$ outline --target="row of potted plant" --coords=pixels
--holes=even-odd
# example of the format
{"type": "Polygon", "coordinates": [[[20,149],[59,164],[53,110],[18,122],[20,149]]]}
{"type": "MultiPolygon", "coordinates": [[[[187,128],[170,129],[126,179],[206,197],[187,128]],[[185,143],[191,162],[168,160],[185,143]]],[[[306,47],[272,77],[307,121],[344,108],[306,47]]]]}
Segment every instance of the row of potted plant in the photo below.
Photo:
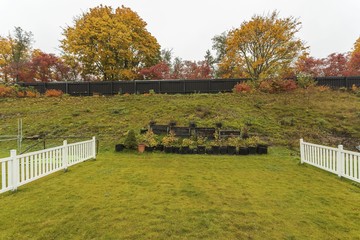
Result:
{"type": "Polygon", "coordinates": [[[219,138],[218,133],[215,133],[213,141],[209,141],[205,138],[200,137],[194,138],[186,138],[180,139],[172,132],[162,138],[156,135],[150,130],[143,135],[142,135],[137,139],[133,132],[129,132],[124,144],[120,144],[116,145],[116,151],[121,151],[125,148],[132,149],[137,149],[141,152],[163,151],[166,153],[171,153],[190,154],[194,153],[201,154],[232,154],[230,155],[238,154],[242,155],[253,154],[267,154],[267,145],[256,136],[253,136],[246,139],[242,139],[238,137],[230,137],[227,139],[219,138]]]}

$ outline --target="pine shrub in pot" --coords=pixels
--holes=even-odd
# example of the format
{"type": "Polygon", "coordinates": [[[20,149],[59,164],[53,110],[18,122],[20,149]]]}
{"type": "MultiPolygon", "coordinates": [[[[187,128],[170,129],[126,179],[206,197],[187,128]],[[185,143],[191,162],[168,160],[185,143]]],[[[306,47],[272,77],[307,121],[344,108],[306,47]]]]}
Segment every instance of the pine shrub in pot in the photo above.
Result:
{"type": "Polygon", "coordinates": [[[134,130],[130,130],[127,134],[126,138],[124,142],[125,147],[128,149],[136,150],[138,146],[137,140],[134,130]]]}

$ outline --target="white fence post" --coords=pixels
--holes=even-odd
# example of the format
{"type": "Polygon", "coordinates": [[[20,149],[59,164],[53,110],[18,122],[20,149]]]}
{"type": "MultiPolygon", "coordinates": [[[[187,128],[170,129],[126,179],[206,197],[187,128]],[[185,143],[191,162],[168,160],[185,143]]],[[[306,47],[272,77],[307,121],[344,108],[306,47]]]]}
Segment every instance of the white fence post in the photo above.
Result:
{"type": "Polygon", "coordinates": [[[338,145],[337,154],[337,168],[338,176],[341,177],[342,177],[343,173],[343,166],[344,162],[343,155],[343,145],[338,145]]]}
{"type": "Polygon", "coordinates": [[[93,158],[94,159],[96,159],[96,138],[94,135],[92,139],[93,143],[92,141],[92,146],[93,154],[92,152],[93,158]]]}
{"type": "Polygon", "coordinates": [[[12,191],[16,191],[19,183],[19,161],[17,157],[17,152],[16,150],[12,150],[11,149],[10,154],[12,165],[12,176],[11,180],[12,184],[12,191]]]}
{"type": "Polygon", "coordinates": [[[64,140],[63,143],[63,156],[62,160],[64,171],[67,171],[68,163],[68,151],[67,140],[64,140]]]}
{"type": "Polygon", "coordinates": [[[301,164],[303,164],[305,159],[304,158],[304,146],[303,139],[300,139],[300,150],[301,164]]]}

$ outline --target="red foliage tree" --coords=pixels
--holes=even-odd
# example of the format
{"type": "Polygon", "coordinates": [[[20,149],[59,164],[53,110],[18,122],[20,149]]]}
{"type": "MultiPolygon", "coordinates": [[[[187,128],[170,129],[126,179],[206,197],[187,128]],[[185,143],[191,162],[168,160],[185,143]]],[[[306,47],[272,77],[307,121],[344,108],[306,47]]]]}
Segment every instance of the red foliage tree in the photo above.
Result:
{"type": "Polygon", "coordinates": [[[168,64],[164,62],[161,62],[157,64],[148,68],[141,69],[139,73],[145,78],[143,79],[153,80],[166,79],[170,79],[170,68],[168,64]]]}
{"type": "Polygon", "coordinates": [[[197,62],[193,61],[184,61],[178,58],[175,58],[174,62],[172,67],[167,64],[169,63],[161,62],[151,67],[142,69],[139,73],[146,79],[153,79],[151,80],[160,79],[187,79],[191,80],[200,79],[206,79],[211,78],[211,68],[209,64],[205,61],[201,61],[197,62]]]}
{"type": "Polygon", "coordinates": [[[296,65],[296,72],[299,73],[305,73],[310,75],[314,77],[317,77],[324,76],[323,68],[324,64],[324,60],[322,59],[316,59],[307,54],[302,56],[297,60],[296,65]]]}
{"type": "Polygon", "coordinates": [[[347,76],[349,75],[348,64],[348,58],[346,54],[336,53],[331,53],[324,61],[324,67],[323,71],[325,76],[347,76]]]}

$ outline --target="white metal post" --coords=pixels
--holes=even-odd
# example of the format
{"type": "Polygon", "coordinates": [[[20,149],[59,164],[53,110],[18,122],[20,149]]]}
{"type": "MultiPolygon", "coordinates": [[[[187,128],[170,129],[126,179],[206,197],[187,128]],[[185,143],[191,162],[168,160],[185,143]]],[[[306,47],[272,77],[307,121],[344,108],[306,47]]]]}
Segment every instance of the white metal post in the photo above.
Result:
{"type": "Polygon", "coordinates": [[[93,143],[92,141],[92,146],[93,154],[92,152],[93,158],[94,159],[96,159],[96,138],[94,135],[92,138],[93,143]]]}
{"type": "Polygon", "coordinates": [[[12,165],[12,176],[11,180],[12,184],[12,191],[16,191],[19,183],[19,161],[17,157],[17,152],[16,150],[12,150],[11,149],[10,154],[12,165]]]}
{"type": "Polygon", "coordinates": [[[63,143],[63,158],[62,156],[63,163],[63,167],[64,171],[67,171],[68,163],[68,151],[67,140],[64,140],[63,143]]]}
{"type": "Polygon", "coordinates": [[[341,177],[342,177],[343,173],[343,166],[344,162],[343,155],[343,145],[338,145],[337,154],[337,168],[338,176],[341,177]]]}
{"type": "Polygon", "coordinates": [[[304,146],[303,139],[300,139],[300,150],[301,164],[305,163],[304,162],[304,146]]]}

